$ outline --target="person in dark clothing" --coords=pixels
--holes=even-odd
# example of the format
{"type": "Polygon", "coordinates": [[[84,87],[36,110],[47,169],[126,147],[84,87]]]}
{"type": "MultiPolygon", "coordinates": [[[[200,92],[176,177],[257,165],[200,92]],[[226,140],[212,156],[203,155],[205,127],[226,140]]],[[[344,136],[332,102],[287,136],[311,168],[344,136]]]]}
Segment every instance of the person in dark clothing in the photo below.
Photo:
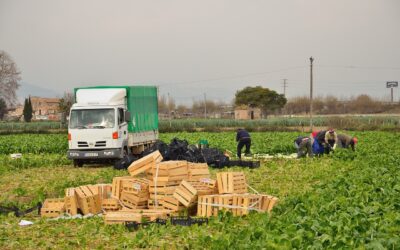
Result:
{"type": "Polygon", "coordinates": [[[306,137],[298,136],[294,141],[295,146],[297,149],[297,158],[300,158],[307,155],[307,153],[309,157],[313,157],[314,155],[312,149],[312,140],[310,137],[306,137]]]}
{"type": "Polygon", "coordinates": [[[238,141],[237,150],[237,155],[240,160],[241,158],[241,153],[242,149],[244,146],[246,147],[245,152],[246,155],[250,154],[251,140],[250,135],[246,130],[242,129],[238,129],[237,131],[236,138],[237,143],[238,141]]]}
{"type": "Polygon", "coordinates": [[[342,148],[350,148],[350,146],[352,150],[355,151],[355,145],[356,145],[358,141],[356,137],[352,137],[348,135],[344,134],[338,134],[338,146],[342,148]]]}
{"type": "Polygon", "coordinates": [[[323,145],[325,150],[325,153],[328,154],[332,151],[334,151],[336,148],[338,140],[337,134],[332,128],[326,131],[325,130],[318,132],[318,134],[316,136],[316,140],[317,140],[319,144],[323,145]]]}

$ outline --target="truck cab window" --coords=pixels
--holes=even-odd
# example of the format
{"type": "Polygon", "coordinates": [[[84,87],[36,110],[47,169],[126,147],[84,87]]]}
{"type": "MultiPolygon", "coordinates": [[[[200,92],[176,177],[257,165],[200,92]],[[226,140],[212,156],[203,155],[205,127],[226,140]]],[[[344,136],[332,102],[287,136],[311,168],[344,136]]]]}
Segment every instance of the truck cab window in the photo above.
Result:
{"type": "Polygon", "coordinates": [[[118,108],[118,124],[120,124],[124,123],[124,110],[122,108],[118,108]]]}

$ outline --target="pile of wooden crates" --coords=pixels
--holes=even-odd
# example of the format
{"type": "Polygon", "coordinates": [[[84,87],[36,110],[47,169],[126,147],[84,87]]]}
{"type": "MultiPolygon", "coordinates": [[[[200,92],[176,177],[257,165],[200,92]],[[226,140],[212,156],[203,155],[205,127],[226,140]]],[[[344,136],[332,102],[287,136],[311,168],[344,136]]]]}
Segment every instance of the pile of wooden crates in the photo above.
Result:
{"type": "Polygon", "coordinates": [[[72,215],[80,213],[84,215],[104,213],[104,219],[107,224],[131,222],[141,222],[145,220],[153,220],[179,214],[195,215],[203,217],[217,216],[219,210],[226,210],[237,216],[246,215],[250,211],[269,212],[278,201],[277,197],[261,194],[249,194],[244,172],[218,172],[216,180],[211,179],[207,163],[193,163],[185,161],[163,161],[158,150],[132,163],[128,168],[129,176],[115,177],[112,184],[106,184],[88,185],[67,189],[64,198],[45,200],[41,212],[42,217],[57,217],[66,213],[72,215]]]}

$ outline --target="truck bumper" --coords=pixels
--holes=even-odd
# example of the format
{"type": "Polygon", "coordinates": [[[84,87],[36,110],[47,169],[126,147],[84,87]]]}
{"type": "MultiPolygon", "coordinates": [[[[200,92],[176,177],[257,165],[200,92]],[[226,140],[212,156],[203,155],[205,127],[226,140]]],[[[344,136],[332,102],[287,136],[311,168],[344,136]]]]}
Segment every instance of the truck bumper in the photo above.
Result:
{"type": "Polygon", "coordinates": [[[67,158],[73,160],[83,160],[88,159],[86,160],[106,159],[116,159],[121,158],[122,153],[122,149],[118,148],[116,149],[108,149],[92,151],[90,150],[68,150],[67,154],[67,158]]]}

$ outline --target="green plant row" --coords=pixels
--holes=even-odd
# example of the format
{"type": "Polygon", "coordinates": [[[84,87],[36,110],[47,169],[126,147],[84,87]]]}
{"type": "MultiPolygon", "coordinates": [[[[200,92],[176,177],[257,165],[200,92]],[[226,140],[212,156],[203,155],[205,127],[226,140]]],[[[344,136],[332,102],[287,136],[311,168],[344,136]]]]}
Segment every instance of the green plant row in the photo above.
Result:
{"type": "MultiPolygon", "coordinates": [[[[67,136],[64,134],[17,134],[15,135],[6,135],[0,136],[0,154],[24,153],[39,154],[67,154],[68,146],[67,136]]],[[[302,133],[294,132],[270,132],[272,133],[252,132],[253,144],[252,152],[257,153],[270,153],[268,154],[281,153],[286,154],[295,152],[294,151],[292,142],[296,136],[302,133]]],[[[197,144],[200,139],[207,139],[211,147],[215,147],[223,150],[227,149],[232,151],[236,151],[235,132],[222,132],[218,133],[206,132],[199,132],[195,133],[187,132],[178,132],[174,133],[161,133],[159,138],[168,144],[173,138],[186,139],[191,144],[197,144]]]]}
{"type": "MultiPolygon", "coordinates": [[[[307,128],[309,125],[309,117],[269,117],[268,119],[256,120],[213,119],[183,119],[159,120],[159,128],[160,132],[195,131],[199,130],[210,131],[222,131],[242,127],[252,131],[284,131],[292,128],[299,129],[303,127],[307,128]]],[[[313,124],[318,127],[329,126],[340,129],[353,130],[387,130],[400,129],[400,116],[367,116],[318,116],[313,118],[313,124]]],[[[66,132],[68,126],[59,122],[48,121],[44,122],[33,122],[29,123],[19,122],[0,122],[0,133],[4,134],[8,133],[23,132],[29,133],[62,132],[66,132]]]]}

